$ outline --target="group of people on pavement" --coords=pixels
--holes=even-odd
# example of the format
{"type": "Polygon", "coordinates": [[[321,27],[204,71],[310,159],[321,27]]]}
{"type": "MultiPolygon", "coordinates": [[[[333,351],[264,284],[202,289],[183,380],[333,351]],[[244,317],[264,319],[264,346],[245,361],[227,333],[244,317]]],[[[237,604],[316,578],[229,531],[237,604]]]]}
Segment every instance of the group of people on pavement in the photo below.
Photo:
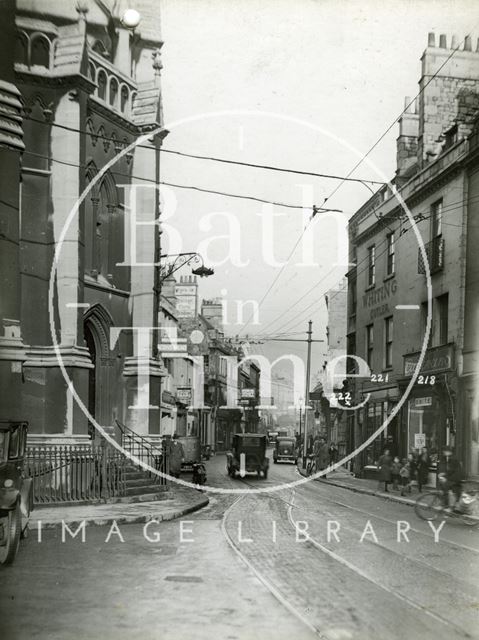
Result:
{"type": "MultiPolygon", "coordinates": [[[[400,491],[402,496],[411,492],[412,481],[416,481],[419,494],[428,481],[430,459],[426,448],[419,452],[410,454],[401,460],[396,456],[392,457],[389,449],[385,449],[378,461],[379,479],[378,490],[384,485],[384,492],[389,492],[388,486],[392,484],[393,490],[400,491]]],[[[438,468],[439,487],[443,493],[444,500],[448,499],[449,491],[452,491],[458,501],[461,495],[463,474],[460,462],[453,454],[452,448],[446,445],[442,450],[442,455],[439,461],[438,468]]]]}
{"type": "MultiPolygon", "coordinates": [[[[315,463],[315,468],[316,472],[321,471],[336,463],[338,461],[339,451],[335,443],[333,442],[328,446],[325,438],[317,435],[313,443],[313,455],[315,463]]],[[[321,477],[326,478],[326,474],[321,477]]]]}

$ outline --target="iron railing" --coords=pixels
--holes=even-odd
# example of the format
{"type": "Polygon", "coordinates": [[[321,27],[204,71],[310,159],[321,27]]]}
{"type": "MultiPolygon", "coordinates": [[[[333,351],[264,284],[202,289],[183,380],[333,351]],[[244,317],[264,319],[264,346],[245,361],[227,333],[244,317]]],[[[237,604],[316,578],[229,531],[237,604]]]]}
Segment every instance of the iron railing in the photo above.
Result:
{"type": "Polygon", "coordinates": [[[43,504],[69,502],[82,502],[106,499],[125,495],[125,475],[128,459],[120,453],[105,446],[83,445],[59,445],[45,446],[29,445],[26,450],[25,463],[25,475],[33,478],[33,499],[35,504],[43,504]]]}
{"type": "MultiPolygon", "coordinates": [[[[166,447],[156,446],[145,438],[117,420],[116,421],[121,433],[121,443],[123,448],[127,455],[130,454],[153,469],[159,470],[163,473],[169,474],[169,460],[166,447]]],[[[155,483],[161,485],[168,485],[167,478],[146,469],[140,465],[135,465],[149,478],[155,483]]],[[[129,464],[135,464],[133,460],[129,464]]]]}

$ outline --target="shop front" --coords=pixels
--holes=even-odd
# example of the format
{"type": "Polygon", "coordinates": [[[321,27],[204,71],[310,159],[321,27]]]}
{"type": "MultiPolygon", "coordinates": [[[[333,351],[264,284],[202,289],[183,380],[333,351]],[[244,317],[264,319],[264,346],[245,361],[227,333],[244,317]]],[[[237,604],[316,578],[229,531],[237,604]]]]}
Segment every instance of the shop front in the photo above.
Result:
{"type": "MultiPolygon", "coordinates": [[[[398,390],[396,386],[379,390],[372,390],[364,389],[361,395],[363,401],[369,396],[367,404],[356,412],[355,439],[355,447],[358,448],[383,426],[392,412],[398,401],[398,390]]],[[[355,460],[354,469],[356,474],[366,477],[376,474],[378,460],[387,448],[393,457],[400,454],[399,430],[398,426],[399,422],[396,415],[390,421],[371,443],[359,453],[355,460]]]]}
{"type": "MultiPolygon", "coordinates": [[[[453,368],[454,344],[427,349],[420,373],[403,406],[401,428],[402,456],[411,453],[416,455],[426,450],[429,457],[431,473],[435,473],[439,456],[444,445],[455,446],[456,436],[455,403],[456,377],[453,368]]],[[[420,353],[404,355],[404,378],[399,382],[404,394],[416,368],[420,353]]]]}

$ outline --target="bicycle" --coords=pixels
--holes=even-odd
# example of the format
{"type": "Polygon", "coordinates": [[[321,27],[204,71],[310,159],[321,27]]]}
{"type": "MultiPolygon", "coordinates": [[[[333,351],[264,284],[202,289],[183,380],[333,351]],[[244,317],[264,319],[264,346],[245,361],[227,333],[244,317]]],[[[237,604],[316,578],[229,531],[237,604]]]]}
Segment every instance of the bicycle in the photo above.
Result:
{"type": "Polygon", "coordinates": [[[308,477],[316,473],[316,465],[314,457],[308,455],[307,459],[306,470],[306,474],[308,477]]]}
{"type": "Polygon", "coordinates": [[[444,495],[441,491],[435,490],[420,495],[416,500],[414,507],[416,515],[420,518],[427,521],[432,521],[436,520],[442,515],[448,517],[457,518],[465,524],[469,526],[475,526],[479,525],[479,490],[475,490],[463,491],[459,503],[459,508],[450,509],[444,502],[444,495]]]}

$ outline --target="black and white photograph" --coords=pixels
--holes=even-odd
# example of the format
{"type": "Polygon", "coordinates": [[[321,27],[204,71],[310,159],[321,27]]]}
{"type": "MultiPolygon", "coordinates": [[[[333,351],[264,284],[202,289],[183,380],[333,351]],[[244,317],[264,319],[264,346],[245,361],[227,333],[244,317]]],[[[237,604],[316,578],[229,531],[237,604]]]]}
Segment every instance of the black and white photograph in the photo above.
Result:
{"type": "Polygon", "coordinates": [[[479,4],[474,0],[0,0],[0,639],[19,640],[479,640],[479,4]]]}

